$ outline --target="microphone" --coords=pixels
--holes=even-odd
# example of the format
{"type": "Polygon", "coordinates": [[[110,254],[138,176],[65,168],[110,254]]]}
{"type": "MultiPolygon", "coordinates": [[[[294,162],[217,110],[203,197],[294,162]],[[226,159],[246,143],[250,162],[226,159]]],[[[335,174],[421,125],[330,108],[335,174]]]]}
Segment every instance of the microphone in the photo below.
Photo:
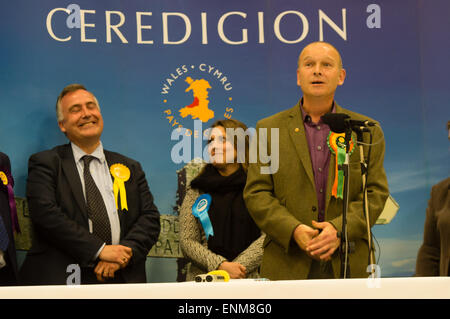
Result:
{"type": "Polygon", "coordinates": [[[368,120],[352,120],[349,115],[342,113],[327,113],[321,117],[324,123],[330,126],[330,128],[333,132],[340,133],[344,133],[347,128],[351,128],[352,130],[369,131],[367,127],[376,125],[377,124],[368,120]]]}
{"type": "Polygon", "coordinates": [[[347,127],[347,121],[350,117],[349,115],[342,113],[327,113],[321,117],[324,123],[328,125],[333,132],[338,133],[344,133],[347,127]]]}
{"type": "Polygon", "coordinates": [[[195,282],[225,282],[226,280],[225,276],[220,275],[206,274],[200,274],[195,277],[195,282]]]}

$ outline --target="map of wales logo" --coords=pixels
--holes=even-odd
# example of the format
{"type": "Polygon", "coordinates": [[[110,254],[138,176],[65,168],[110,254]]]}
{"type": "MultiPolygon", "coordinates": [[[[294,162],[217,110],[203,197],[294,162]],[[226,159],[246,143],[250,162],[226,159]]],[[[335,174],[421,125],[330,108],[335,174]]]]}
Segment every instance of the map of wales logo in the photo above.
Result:
{"type": "Polygon", "coordinates": [[[192,134],[197,138],[203,132],[197,132],[191,126],[194,120],[200,120],[203,124],[209,122],[215,118],[219,119],[224,118],[231,119],[232,114],[235,110],[232,104],[232,84],[226,75],[216,67],[203,63],[196,65],[182,65],[169,74],[164,81],[161,90],[161,101],[163,105],[163,113],[169,124],[172,129],[178,128],[179,129],[184,128],[186,134],[192,134]]]}
{"type": "MultiPolygon", "coordinates": [[[[171,128],[171,140],[176,142],[171,148],[171,159],[174,164],[187,164],[197,159],[210,163],[212,159],[209,153],[207,140],[209,140],[212,129],[210,127],[215,119],[231,119],[235,108],[232,104],[232,84],[226,75],[215,66],[203,63],[198,65],[181,65],[166,77],[161,88],[161,100],[163,107],[163,113],[171,128]]],[[[250,127],[245,131],[241,128],[227,128],[225,134],[227,139],[237,151],[237,162],[243,163],[246,154],[245,145],[246,135],[251,141],[248,152],[249,163],[255,163],[258,157],[262,165],[260,169],[262,174],[273,174],[278,170],[279,154],[279,128],[270,128],[270,138],[267,128],[260,128],[256,138],[256,130],[250,127]]]]}

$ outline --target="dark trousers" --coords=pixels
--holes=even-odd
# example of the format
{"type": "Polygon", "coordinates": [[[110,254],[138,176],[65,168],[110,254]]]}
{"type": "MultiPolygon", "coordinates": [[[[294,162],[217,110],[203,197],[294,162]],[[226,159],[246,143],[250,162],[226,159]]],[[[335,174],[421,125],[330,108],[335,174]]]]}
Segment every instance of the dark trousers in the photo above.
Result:
{"type": "Polygon", "coordinates": [[[311,264],[311,266],[310,271],[308,275],[308,279],[334,279],[334,275],[332,267],[331,261],[326,262],[322,261],[313,260],[311,264]]]}
{"type": "Polygon", "coordinates": [[[12,265],[10,257],[8,253],[9,252],[4,252],[4,256],[3,256],[6,263],[6,266],[0,268],[0,286],[13,286],[18,285],[17,270],[16,271],[12,265]]]}
{"type": "Polygon", "coordinates": [[[126,283],[122,275],[122,271],[120,270],[116,271],[115,274],[114,278],[108,279],[107,278],[104,282],[98,281],[93,267],[81,267],[81,284],[113,284],[126,283]]]}
{"type": "Polygon", "coordinates": [[[0,286],[13,286],[17,285],[17,279],[15,274],[12,268],[7,264],[6,266],[0,269],[0,286]]]}

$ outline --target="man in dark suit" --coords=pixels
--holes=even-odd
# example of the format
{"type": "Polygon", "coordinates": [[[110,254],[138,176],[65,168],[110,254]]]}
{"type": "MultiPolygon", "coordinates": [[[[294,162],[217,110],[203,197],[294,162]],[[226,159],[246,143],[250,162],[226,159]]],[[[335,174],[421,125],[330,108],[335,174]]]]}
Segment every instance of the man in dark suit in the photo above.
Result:
{"type": "Polygon", "coordinates": [[[13,220],[11,212],[10,201],[15,199],[12,191],[8,191],[8,184],[11,190],[14,185],[14,181],[11,172],[10,160],[6,154],[0,152],[0,224],[0,286],[7,285],[17,285],[18,273],[16,257],[16,252],[13,233],[13,220]]]}
{"type": "Polygon", "coordinates": [[[81,268],[81,284],[101,283],[105,282],[124,283],[146,282],[145,267],[146,256],[158,238],[160,230],[159,213],[155,205],[143,171],[139,163],[120,154],[104,150],[100,139],[103,128],[103,121],[98,102],[94,95],[81,85],[73,84],[63,89],[57,100],[56,109],[59,127],[71,143],[32,155],[29,160],[29,168],[27,184],[27,196],[33,228],[32,247],[28,253],[21,269],[22,282],[27,285],[38,284],[66,284],[72,271],[76,272],[76,264],[81,268]]]}

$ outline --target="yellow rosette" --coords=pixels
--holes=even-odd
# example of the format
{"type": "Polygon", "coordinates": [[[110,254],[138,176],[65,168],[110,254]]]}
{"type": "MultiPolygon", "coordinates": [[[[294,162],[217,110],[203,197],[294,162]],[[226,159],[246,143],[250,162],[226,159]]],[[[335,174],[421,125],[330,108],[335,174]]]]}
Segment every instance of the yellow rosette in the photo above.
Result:
{"type": "MultiPolygon", "coordinates": [[[[336,133],[331,131],[328,136],[327,143],[331,151],[336,157],[335,174],[335,178],[332,189],[332,196],[343,199],[344,173],[342,170],[339,170],[339,166],[343,164],[345,160],[346,149],[345,140],[345,133],[336,133]]],[[[349,145],[349,154],[353,153],[353,138],[351,138],[349,145]]]]}
{"type": "Polygon", "coordinates": [[[6,175],[3,171],[0,171],[0,178],[3,184],[3,185],[7,186],[8,184],[8,179],[6,175]]]}
{"type": "Polygon", "coordinates": [[[129,168],[122,164],[113,164],[110,168],[111,173],[114,178],[113,190],[116,204],[116,208],[119,209],[118,204],[118,197],[120,194],[121,210],[128,210],[126,195],[125,182],[129,180],[130,176],[130,172],[129,168]]]}

